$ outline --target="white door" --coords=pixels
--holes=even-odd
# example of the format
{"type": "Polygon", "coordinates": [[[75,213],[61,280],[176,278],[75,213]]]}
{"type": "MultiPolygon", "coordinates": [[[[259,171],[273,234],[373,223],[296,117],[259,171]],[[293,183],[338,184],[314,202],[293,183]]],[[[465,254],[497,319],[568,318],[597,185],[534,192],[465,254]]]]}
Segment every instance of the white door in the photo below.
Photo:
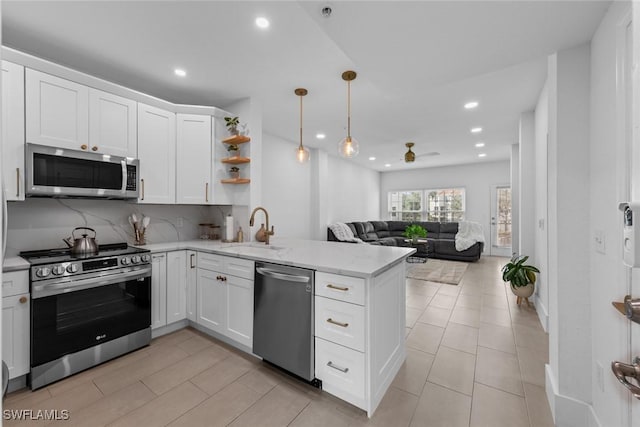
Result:
{"type": "Polygon", "coordinates": [[[187,279],[186,288],[186,311],[187,319],[197,323],[197,254],[195,251],[187,251],[187,266],[186,281],[187,279]]]}
{"type": "Polygon", "coordinates": [[[197,285],[198,294],[197,301],[197,306],[198,324],[225,335],[226,299],[226,287],[225,283],[221,278],[225,276],[222,273],[198,268],[197,285]]]}
{"type": "Polygon", "coordinates": [[[90,149],[95,152],[125,157],[137,158],[137,105],[135,101],[95,89],[91,89],[89,95],[89,137],[90,149]]]}
{"type": "Polygon", "coordinates": [[[175,113],[139,103],[138,108],[138,157],[140,161],[140,194],[138,203],[175,204],[175,148],[176,134],[175,129],[176,117],[175,113]]]}
{"type": "Polygon", "coordinates": [[[25,137],[24,122],[24,67],[2,60],[2,166],[6,200],[12,201],[17,200],[24,200],[25,196],[24,189],[25,185],[24,164],[25,137]]]}
{"type": "Polygon", "coordinates": [[[182,320],[186,318],[186,311],[187,305],[186,301],[187,283],[187,270],[186,251],[172,251],[167,254],[167,293],[166,297],[167,325],[182,320]]]}
{"type": "Polygon", "coordinates": [[[23,294],[2,298],[2,359],[7,364],[9,371],[9,378],[14,378],[29,372],[29,355],[30,345],[29,340],[30,334],[29,330],[30,324],[30,294],[23,294]]]}
{"type": "Polygon", "coordinates": [[[167,300],[167,271],[166,254],[152,254],[152,275],[151,298],[151,326],[153,329],[167,325],[167,308],[166,304],[167,300]]]}
{"type": "Polygon", "coordinates": [[[489,255],[509,257],[512,255],[511,239],[512,233],[511,206],[511,187],[508,185],[494,185],[491,190],[491,225],[490,236],[489,255]]]}
{"type": "Polygon", "coordinates": [[[211,116],[184,114],[177,114],[177,126],[176,157],[177,161],[176,174],[176,203],[181,204],[208,204],[212,201],[211,194],[212,146],[211,116]]]}
{"type": "Polygon", "coordinates": [[[25,75],[25,106],[26,142],[77,150],[88,150],[88,117],[89,87],[27,68],[25,75]]]}
{"type": "Polygon", "coordinates": [[[227,314],[225,335],[234,340],[251,348],[252,344],[253,320],[254,296],[254,281],[229,275],[226,275],[227,297],[227,314]]]}

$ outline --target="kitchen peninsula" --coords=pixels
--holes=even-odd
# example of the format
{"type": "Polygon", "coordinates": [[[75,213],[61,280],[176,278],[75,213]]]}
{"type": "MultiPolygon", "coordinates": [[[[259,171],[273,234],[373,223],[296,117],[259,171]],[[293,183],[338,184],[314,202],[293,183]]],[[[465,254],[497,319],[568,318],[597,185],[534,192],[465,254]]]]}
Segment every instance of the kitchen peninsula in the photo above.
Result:
{"type": "Polygon", "coordinates": [[[271,245],[256,243],[225,243],[203,240],[145,245],[151,250],[154,267],[155,294],[164,292],[165,302],[154,303],[155,313],[152,317],[158,335],[186,323],[174,322],[180,318],[170,307],[177,301],[186,301],[186,316],[188,323],[200,330],[251,353],[253,326],[253,295],[254,261],[262,261],[315,270],[315,375],[324,390],[366,411],[371,417],[405,359],[405,259],[416,249],[387,247],[294,239],[274,238],[271,245]],[[186,266],[185,280],[175,279],[182,274],[171,265],[186,266]],[[185,283],[186,295],[180,298],[180,283],[185,283]],[[156,314],[165,306],[164,320],[156,314]]]}

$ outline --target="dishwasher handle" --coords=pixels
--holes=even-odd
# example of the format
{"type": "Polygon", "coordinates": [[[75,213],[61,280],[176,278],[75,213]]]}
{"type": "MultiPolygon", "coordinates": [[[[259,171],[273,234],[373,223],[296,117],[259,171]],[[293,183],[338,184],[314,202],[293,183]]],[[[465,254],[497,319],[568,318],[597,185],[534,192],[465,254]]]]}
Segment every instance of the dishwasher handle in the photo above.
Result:
{"type": "Polygon", "coordinates": [[[256,267],[256,272],[264,276],[292,282],[307,283],[310,281],[310,277],[306,276],[294,275],[282,273],[274,270],[262,267],[256,267]]]}

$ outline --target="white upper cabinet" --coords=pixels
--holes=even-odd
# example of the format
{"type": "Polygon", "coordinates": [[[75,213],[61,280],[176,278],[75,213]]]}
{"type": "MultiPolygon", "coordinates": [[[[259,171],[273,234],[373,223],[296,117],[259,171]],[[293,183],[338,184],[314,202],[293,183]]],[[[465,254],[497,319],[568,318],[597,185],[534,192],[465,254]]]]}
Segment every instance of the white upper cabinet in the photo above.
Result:
{"type": "Polygon", "coordinates": [[[176,164],[175,160],[176,148],[176,114],[171,112],[143,104],[138,102],[138,157],[140,161],[140,192],[139,203],[175,204],[176,183],[175,179],[176,173],[176,164]]]}
{"type": "Polygon", "coordinates": [[[26,142],[77,150],[87,150],[89,146],[89,110],[88,106],[89,98],[89,88],[79,84],[30,69],[26,69],[26,89],[25,93],[26,107],[26,142]]]}
{"type": "Polygon", "coordinates": [[[95,89],[90,89],[89,96],[89,132],[90,150],[95,152],[133,158],[137,157],[136,114],[137,103],[135,101],[95,89]]]}
{"type": "Polygon", "coordinates": [[[211,117],[203,115],[177,114],[177,160],[176,203],[181,204],[210,204],[212,200],[212,189],[211,174],[213,161],[212,156],[212,146],[211,117]]]}
{"type": "Polygon", "coordinates": [[[25,133],[24,126],[24,67],[7,61],[2,61],[2,163],[4,190],[6,199],[12,201],[25,199],[24,150],[25,133]]]}

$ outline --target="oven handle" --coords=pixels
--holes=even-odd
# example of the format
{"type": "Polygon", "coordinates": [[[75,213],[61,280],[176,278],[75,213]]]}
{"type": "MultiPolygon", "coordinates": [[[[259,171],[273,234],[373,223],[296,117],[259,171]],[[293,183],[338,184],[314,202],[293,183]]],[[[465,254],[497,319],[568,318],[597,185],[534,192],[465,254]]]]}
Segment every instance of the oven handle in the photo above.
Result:
{"type": "Polygon", "coordinates": [[[88,289],[122,282],[125,280],[133,280],[143,278],[151,277],[151,267],[140,270],[135,270],[123,273],[77,280],[56,284],[32,285],[32,299],[36,299],[48,296],[65,293],[88,289]]]}

